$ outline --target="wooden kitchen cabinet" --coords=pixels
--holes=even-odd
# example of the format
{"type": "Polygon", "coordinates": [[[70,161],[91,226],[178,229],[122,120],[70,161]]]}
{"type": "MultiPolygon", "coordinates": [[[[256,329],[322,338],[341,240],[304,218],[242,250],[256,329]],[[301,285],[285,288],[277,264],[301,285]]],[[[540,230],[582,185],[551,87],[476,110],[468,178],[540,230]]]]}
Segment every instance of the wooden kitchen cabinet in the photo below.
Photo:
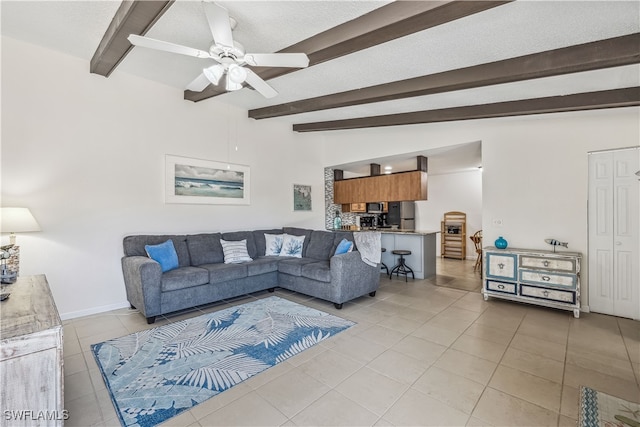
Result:
{"type": "Polygon", "coordinates": [[[342,204],[342,212],[364,213],[366,212],[366,203],[353,203],[349,204],[342,204]]]}
{"type": "Polygon", "coordinates": [[[335,181],[334,184],[334,203],[339,204],[349,204],[367,202],[375,202],[384,200],[389,201],[402,201],[427,200],[427,173],[420,171],[411,171],[392,174],[379,175],[335,181]]]}

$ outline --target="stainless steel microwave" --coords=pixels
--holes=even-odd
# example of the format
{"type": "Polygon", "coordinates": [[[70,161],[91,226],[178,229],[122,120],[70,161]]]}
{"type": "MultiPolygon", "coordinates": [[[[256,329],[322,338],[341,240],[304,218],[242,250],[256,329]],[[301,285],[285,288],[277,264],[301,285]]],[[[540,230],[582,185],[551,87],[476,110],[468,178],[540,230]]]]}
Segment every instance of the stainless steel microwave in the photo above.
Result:
{"type": "Polygon", "coordinates": [[[382,213],[383,211],[383,204],[380,202],[371,202],[366,204],[366,207],[367,213],[382,213]]]}

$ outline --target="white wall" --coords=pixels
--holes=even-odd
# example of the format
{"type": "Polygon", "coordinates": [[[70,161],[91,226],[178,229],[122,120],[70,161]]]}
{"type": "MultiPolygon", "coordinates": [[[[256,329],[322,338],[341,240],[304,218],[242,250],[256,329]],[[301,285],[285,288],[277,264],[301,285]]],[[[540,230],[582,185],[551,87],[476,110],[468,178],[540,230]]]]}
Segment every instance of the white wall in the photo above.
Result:
{"type": "MultiPolygon", "coordinates": [[[[433,230],[440,231],[444,213],[451,211],[460,211],[466,213],[467,217],[466,228],[467,237],[465,241],[466,247],[466,258],[476,260],[476,254],[474,244],[468,237],[482,228],[482,170],[477,170],[454,173],[433,175],[428,175],[428,200],[416,202],[416,214],[417,222],[415,227],[419,230],[433,230]]],[[[441,237],[438,233],[436,241],[437,246],[436,251],[437,255],[441,256],[441,237]]]]}
{"type": "MultiPolygon", "coordinates": [[[[639,145],[640,107],[496,119],[306,134],[292,133],[289,126],[277,121],[250,121],[243,112],[212,100],[196,103],[182,101],[182,92],[116,71],[109,79],[89,74],[86,62],[4,37],[2,41],[2,205],[30,207],[44,231],[20,236],[22,274],[47,273],[60,312],[67,317],[126,305],[120,263],[122,237],[127,234],[243,229],[288,224],[324,228],[323,167],[362,160],[362,152],[373,158],[477,141],[483,142],[482,226],[486,245],[502,235],[515,247],[548,249],[543,238],[553,237],[570,242],[570,249],[586,254],[587,151],[639,145]],[[167,205],[163,204],[163,155],[172,154],[251,165],[252,206],[167,205]],[[314,211],[307,214],[291,212],[291,184],[312,184],[314,211]],[[227,156],[229,139],[241,148],[227,156]],[[503,219],[504,226],[496,228],[491,219],[503,219]],[[283,167],[283,159],[292,160],[283,167]]],[[[587,304],[587,273],[583,267],[583,305],[587,304]]]]}
{"type": "Polygon", "coordinates": [[[29,207],[41,226],[42,232],[19,235],[22,275],[46,273],[61,315],[67,318],[127,305],[120,263],[123,237],[128,234],[149,233],[184,233],[291,225],[324,228],[324,198],[323,151],[319,135],[295,135],[287,124],[249,120],[246,112],[225,105],[213,99],[197,103],[184,101],[182,91],[115,71],[109,79],[89,73],[89,64],[76,58],[4,37],[2,43],[2,148],[1,152],[2,206],[29,207]],[[247,165],[251,167],[251,206],[164,204],[164,154],[171,154],[247,165]],[[312,185],[314,211],[309,213],[292,212],[292,183],[312,185]]]}
{"type": "MultiPolygon", "coordinates": [[[[345,131],[324,132],[327,165],[346,163],[361,160],[365,147],[368,159],[482,140],[482,226],[485,245],[490,245],[500,235],[504,236],[512,247],[539,249],[551,249],[543,240],[550,237],[569,242],[569,249],[587,255],[587,151],[640,145],[640,107],[626,108],[444,123],[345,131]],[[502,219],[502,227],[493,226],[493,219],[502,219]]],[[[587,260],[583,257],[581,305],[588,306],[588,283],[587,260]]]]}

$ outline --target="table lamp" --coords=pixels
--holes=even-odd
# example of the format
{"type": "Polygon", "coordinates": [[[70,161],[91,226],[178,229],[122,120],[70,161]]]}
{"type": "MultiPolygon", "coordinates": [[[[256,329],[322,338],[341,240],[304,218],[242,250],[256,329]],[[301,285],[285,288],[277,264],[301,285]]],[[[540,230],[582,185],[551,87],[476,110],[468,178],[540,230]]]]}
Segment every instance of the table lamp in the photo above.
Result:
{"type": "Polygon", "coordinates": [[[15,245],[16,241],[16,232],[32,232],[42,230],[28,208],[6,207],[0,209],[0,232],[4,233],[11,232],[9,245],[1,246],[0,259],[0,279],[1,283],[14,283],[17,277],[17,271],[10,271],[7,265],[7,258],[16,257],[16,262],[19,255],[17,246],[15,245]]]}

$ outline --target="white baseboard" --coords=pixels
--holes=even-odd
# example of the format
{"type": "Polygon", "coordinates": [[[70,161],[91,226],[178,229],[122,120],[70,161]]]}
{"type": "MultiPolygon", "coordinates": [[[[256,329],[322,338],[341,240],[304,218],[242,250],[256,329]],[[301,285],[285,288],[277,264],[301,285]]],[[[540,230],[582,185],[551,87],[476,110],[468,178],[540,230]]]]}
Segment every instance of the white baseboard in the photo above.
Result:
{"type": "Polygon", "coordinates": [[[66,313],[60,315],[62,321],[72,319],[110,311],[113,310],[130,307],[129,302],[125,301],[126,302],[117,303],[109,305],[94,307],[89,309],[72,312],[66,313]]]}

